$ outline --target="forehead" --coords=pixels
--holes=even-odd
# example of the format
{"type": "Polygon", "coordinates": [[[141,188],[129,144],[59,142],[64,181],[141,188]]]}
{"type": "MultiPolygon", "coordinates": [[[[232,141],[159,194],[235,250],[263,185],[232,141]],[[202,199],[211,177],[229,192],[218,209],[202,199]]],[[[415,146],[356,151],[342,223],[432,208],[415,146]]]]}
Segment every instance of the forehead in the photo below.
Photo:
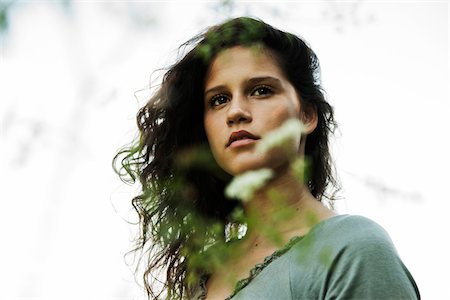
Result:
{"type": "Polygon", "coordinates": [[[251,47],[235,46],[221,51],[210,63],[206,77],[206,84],[211,83],[213,81],[229,77],[232,78],[237,75],[243,75],[247,74],[247,76],[260,75],[274,75],[284,80],[284,73],[274,55],[270,50],[260,47],[251,47]]]}

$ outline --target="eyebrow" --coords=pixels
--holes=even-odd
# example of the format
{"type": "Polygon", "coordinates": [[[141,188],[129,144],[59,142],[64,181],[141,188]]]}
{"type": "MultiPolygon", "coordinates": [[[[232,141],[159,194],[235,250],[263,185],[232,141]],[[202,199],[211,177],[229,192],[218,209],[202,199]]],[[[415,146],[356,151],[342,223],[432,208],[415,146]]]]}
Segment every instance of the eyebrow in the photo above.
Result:
{"type": "MultiPolygon", "coordinates": [[[[271,82],[274,84],[282,86],[281,85],[281,80],[277,78],[270,76],[264,76],[262,77],[256,77],[248,79],[246,83],[248,85],[252,85],[257,84],[263,82],[271,82]]],[[[218,85],[220,86],[216,86],[205,91],[205,95],[209,93],[222,91],[227,88],[226,87],[225,85],[218,85]]]]}
{"type": "Polygon", "coordinates": [[[268,81],[273,83],[276,84],[281,85],[281,80],[277,78],[269,76],[264,76],[266,77],[258,77],[252,78],[247,81],[248,84],[256,84],[262,82],[268,81]]]}
{"type": "Polygon", "coordinates": [[[209,93],[222,91],[227,88],[226,87],[225,85],[218,85],[220,86],[216,86],[205,91],[204,95],[207,95],[209,93]]]}

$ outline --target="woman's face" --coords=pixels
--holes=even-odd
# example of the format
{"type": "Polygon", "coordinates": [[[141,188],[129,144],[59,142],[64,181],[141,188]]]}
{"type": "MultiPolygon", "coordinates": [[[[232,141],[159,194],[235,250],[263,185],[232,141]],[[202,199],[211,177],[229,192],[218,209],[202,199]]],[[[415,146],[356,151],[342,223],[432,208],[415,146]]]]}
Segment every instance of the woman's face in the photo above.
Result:
{"type": "MultiPolygon", "coordinates": [[[[273,153],[260,154],[255,151],[255,146],[265,134],[281,125],[290,118],[299,118],[301,109],[300,102],[295,89],[287,79],[275,60],[268,51],[236,46],[223,51],[212,61],[207,74],[204,95],[205,112],[204,117],[204,125],[211,150],[219,166],[233,176],[249,170],[265,167],[276,168],[286,164],[287,157],[273,155],[273,153]]],[[[290,145],[295,149],[289,149],[299,152],[300,136],[290,145]]]]}

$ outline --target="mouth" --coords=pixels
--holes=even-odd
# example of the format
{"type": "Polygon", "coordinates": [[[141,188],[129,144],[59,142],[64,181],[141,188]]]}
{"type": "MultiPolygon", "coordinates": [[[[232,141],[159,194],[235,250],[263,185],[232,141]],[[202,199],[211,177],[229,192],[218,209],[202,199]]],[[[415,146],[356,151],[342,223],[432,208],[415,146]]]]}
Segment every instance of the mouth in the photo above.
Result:
{"type": "Polygon", "coordinates": [[[260,139],[261,138],[249,132],[244,130],[239,130],[241,131],[234,132],[231,134],[228,142],[225,147],[236,146],[241,146],[250,144],[254,142],[255,141],[260,139]]]}

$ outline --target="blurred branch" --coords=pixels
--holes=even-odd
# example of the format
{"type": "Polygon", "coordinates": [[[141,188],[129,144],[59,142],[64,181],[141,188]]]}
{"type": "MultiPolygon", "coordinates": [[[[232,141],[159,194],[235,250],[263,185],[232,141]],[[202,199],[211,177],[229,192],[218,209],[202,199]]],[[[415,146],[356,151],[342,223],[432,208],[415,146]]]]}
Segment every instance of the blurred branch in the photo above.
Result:
{"type": "Polygon", "coordinates": [[[348,172],[344,172],[359,181],[368,188],[372,190],[377,194],[380,201],[384,201],[388,197],[392,197],[400,199],[414,203],[422,202],[424,200],[423,196],[420,192],[416,191],[407,191],[397,188],[390,186],[382,181],[380,179],[368,176],[361,176],[348,172]]]}
{"type": "MultiPolygon", "coordinates": [[[[364,6],[364,1],[344,2],[337,1],[327,1],[323,9],[322,14],[324,18],[330,20],[335,26],[336,31],[342,33],[347,27],[352,26],[356,26],[369,23],[375,21],[375,17],[373,13],[367,11],[363,12],[364,6]]],[[[367,9],[367,5],[365,8],[367,9]]]]}

